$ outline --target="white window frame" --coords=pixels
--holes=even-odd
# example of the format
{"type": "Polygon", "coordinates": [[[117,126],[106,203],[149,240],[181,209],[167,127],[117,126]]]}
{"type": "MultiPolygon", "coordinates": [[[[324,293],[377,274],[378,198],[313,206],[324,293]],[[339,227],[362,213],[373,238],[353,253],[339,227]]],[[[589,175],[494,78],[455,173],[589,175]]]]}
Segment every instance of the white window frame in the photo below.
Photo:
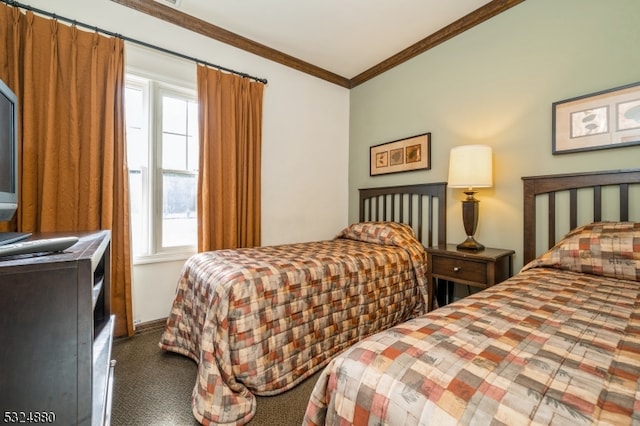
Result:
{"type": "Polygon", "coordinates": [[[162,96],[168,94],[177,97],[197,101],[197,96],[195,88],[183,87],[164,81],[157,76],[151,76],[138,72],[127,72],[125,79],[127,87],[134,87],[142,90],[144,108],[148,119],[146,137],[148,141],[148,170],[142,170],[143,200],[143,207],[141,213],[147,219],[145,228],[142,232],[142,238],[146,246],[143,254],[133,254],[133,264],[139,264],[183,260],[196,253],[197,249],[196,245],[163,247],[162,242],[163,207],[162,203],[163,191],[162,146],[162,96]]]}

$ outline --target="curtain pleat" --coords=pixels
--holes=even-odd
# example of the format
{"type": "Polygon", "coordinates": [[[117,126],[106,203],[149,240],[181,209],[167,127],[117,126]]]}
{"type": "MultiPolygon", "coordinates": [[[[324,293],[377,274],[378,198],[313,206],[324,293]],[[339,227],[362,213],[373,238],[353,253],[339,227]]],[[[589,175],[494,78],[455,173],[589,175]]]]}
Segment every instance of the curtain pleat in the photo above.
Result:
{"type": "Polygon", "coordinates": [[[27,12],[23,14],[16,8],[3,5],[0,9],[0,41],[0,69],[0,76],[17,93],[20,104],[20,177],[21,191],[15,229],[26,232],[76,232],[108,229],[112,231],[112,284],[111,307],[116,316],[116,336],[133,334],[131,291],[131,277],[128,180],[124,119],[124,44],[122,40],[84,31],[27,12]]]}
{"type": "Polygon", "coordinates": [[[261,200],[261,157],[263,84],[249,79],[219,71],[199,64],[197,72],[199,113],[199,140],[200,152],[198,186],[198,251],[244,247],[260,246],[261,200]]]}

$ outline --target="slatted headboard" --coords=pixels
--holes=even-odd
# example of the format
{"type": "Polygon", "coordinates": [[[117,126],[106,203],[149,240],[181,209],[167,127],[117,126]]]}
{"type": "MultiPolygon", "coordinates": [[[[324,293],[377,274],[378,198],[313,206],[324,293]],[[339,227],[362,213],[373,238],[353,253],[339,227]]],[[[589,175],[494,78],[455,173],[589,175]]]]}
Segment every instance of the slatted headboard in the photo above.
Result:
{"type": "Polygon", "coordinates": [[[640,196],[630,196],[632,190],[636,194],[640,194],[640,169],[632,169],[555,175],[523,177],[524,191],[524,250],[523,259],[524,265],[536,257],[536,244],[537,226],[540,222],[536,210],[540,197],[546,197],[548,208],[546,216],[548,230],[547,234],[548,248],[552,247],[558,239],[557,230],[559,226],[557,200],[559,193],[568,193],[568,209],[563,216],[568,221],[569,229],[577,228],[579,214],[585,206],[579,202],[579,191],[586,191],[589,199],[593,198],[592,211],[588,216],[590,221],[613,220],[625,221],[630,220],[640,221],[640,214],[638,205],[640,196]],[[603,207],[608,207],[607,203],[617,203],[615,210],[619,213],[614,217],[603,217],[603,207]],[[603,191],[610,187],[614,189],[615,200],[604,201],[603,191]]]}
{"type": "Polygon", "coordinates": [[[433,246],[434,239],[440,245],[446,245],[446,182],[360,189],[359,216],[360,221],[394,221],[408,224],[413,228],[419,241],[427,247],[433,246]]]}

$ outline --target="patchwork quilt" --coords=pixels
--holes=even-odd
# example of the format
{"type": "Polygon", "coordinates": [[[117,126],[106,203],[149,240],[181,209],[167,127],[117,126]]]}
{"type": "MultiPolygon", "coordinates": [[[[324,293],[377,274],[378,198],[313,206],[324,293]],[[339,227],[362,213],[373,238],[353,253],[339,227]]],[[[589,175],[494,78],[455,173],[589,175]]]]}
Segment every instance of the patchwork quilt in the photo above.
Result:
{"type": "Polygon", "coordinates": [[[424,313],[427,306],[426,253],[409,226],[396,223],[369,223],[354,224],[344,230],[333,240],[255,248],[206,252],[191,257],[183,268],[170,314],[160,344],[163,349],[188,356],[198,363],[198,373],[192,400],[194,417],[203,424],[239,425],[248,422],[255,413],[255,395],[270,395],[284,392],[325,366],[333,356],[365,337],[424,313]]]}
{"type": "Polygon", "coordinates": [[[626,223],[595,223],[572,231],[564,240],[507,281],[365,339],[333,359],[322,373],[313,391],[305,414],[304,425],[456,425],[460,424],[497,425],[640,425],[640,224],[626,223]]]}

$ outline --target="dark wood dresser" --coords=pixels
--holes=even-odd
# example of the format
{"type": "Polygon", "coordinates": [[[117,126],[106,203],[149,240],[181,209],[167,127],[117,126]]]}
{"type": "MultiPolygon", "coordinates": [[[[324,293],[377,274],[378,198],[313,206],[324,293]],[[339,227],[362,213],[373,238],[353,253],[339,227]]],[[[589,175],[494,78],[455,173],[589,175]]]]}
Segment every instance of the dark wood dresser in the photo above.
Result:
{"type": "MultiPolygon", "coordinates": [[[[50,423],[62,425],[102,425],[109,424],[113,375],[111,356],[114,318],[110,312],[110,231],[100,231],[89,233],[73,233],[81,239],[62,253],[56,253],[0,257],[0,410],[4,423],[50,423]]],[[[64,236],[60,234],[47,234],[31,238],[46,238],[64,236]]]]}

